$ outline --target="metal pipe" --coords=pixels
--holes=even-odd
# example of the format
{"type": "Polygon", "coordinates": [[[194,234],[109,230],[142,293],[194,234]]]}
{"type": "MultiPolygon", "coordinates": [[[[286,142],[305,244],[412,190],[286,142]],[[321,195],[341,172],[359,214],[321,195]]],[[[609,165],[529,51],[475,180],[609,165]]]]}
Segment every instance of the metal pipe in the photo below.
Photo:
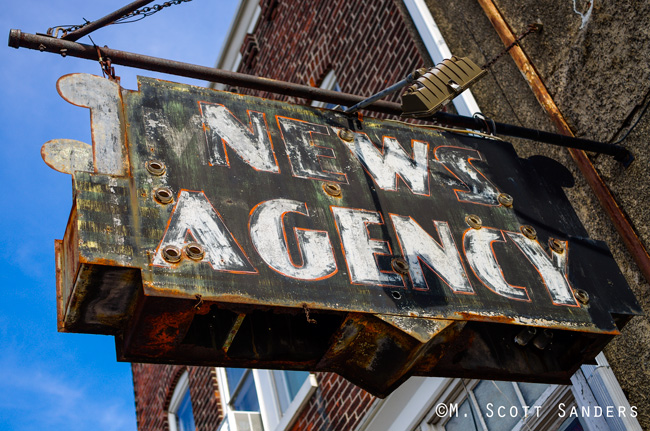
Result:
{"type": "Polygon", "coordinates": [[[137,0],[105,16],[63,36],[62,39],[73,42],[98,29],[112,23],[116,20],[134,11],[140,7],[153,2],[155,0],[137,0]]]}
{"type": "MultiPolygon", "coordinates": [[[[103,56],[110,58],[112,64],[116,64],[208,81],[243,87],[342,105],[351,106],[367,100],[360,96],[298,84],[281,81],[213,68],[120,51],[104,47],[101,51],[103,56]]],[[[578,148],[611,155],[621,160],[631,160],[631,155],[624,147],[524,128],[502,123],[490,122],[494,127],[486,129],[486,122],[480,119],[438,112],[431,117],[432,120],[447,125],[515,137],[534,140],[560,146],[578,148]]],[[[96,47],[45,36],[23,33],[19,30],[10,30],[9,46],[16,48],[23,47],[98,61],[96,47]]],[[[364,108],[371,111],[400,116],[402,112],[400,104],[383,101],[377,101],[364,108]]]]}
{"type": "MultiPolygon", "coordinates": [[[[576,149],[569,149],[570,153],[574,160],[610,218],[626,246],[646,280],[650,282],[650,256],[625,215],[608,188],[585,153],[576,149]]],[[[510,54],[519,68],[539,102],[549,115],[559,131],[565,135],[573,137],[573,133],[544,85],[533,64],[518,44],[510,50],[510,54]]],[[[509,45],[515,40],[515,36],[492,0],[477,0],[505,45],[509,45]]]]}
{"type": "Polygon", "coordinates": [[[406,78],[379,92],[360,102],[351,107],[344,110],[344,113],[349,114],[355,113],[360,109],[362,109],[394,92],[399,90],[404,87],[413,82],[422,74],[418,69],[406,76],[406,78]]]}

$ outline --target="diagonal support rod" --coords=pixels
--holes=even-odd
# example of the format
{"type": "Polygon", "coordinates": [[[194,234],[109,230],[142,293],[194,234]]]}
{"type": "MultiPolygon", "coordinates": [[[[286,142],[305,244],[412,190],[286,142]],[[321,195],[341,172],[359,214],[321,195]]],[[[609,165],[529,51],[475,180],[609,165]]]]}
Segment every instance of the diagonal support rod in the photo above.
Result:
{"type": "Polygon", "coordinates": [[[112,23],[116,20],[145,5],[153,2],[155,0],[137,0],[107,15],[63,36],[61,39],[73,42],[87,35],[96,30],[112,23]]]}
{"type": "MultiPolygon", "coordinates": [[[[313,100],[317,100],[347,106],[351,106],[363,101],[365,97],[293,83],[265,78],[203,66],[191,64],[102,47],[102,53],[111,59],[112,64],[121,65],[207,81],[248,88],[313,100]]],[[[427,119],[445,125],[538,141],[558,146],[573,148],[610,155],[627,166],[634,160],[633,155],[625,148],[621,146],[535,130],[497,122],[487,122],[481,119],[438,112],[427,119]]],[[[97,49],[92,46],[46,36],[29,34],[12,28],[9,37],[9,46],[16,48],[22,47],[97,61],[97,49]]],[[[370,111],[396,115],[402,115],[401,104],[383,101],[377,101],[364,108],[370,111]]]]}

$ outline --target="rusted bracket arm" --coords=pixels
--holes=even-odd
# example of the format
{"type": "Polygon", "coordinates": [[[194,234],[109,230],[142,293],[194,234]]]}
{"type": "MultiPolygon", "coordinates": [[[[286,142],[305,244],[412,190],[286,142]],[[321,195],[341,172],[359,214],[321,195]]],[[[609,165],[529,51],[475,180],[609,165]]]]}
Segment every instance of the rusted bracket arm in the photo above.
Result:
{"type": "Polygon", "coordinates": [[[128,14],[145,5],[153,2],[155,0],[137,0],[107,15],[63,36],[62,39],[73,42],[98,29],[110,24],[128,14]]]}
{"type": "Polygon", "coordinates": [[[348,114],[352,114],[368,106],[392,93],[399,90],[412,83],[426,71],[426,69],[419,69],[409,74],[405,79],[404,79],[381,91],[344,110],[344,113],[348,114]]]}
{"type": "Polygon", "coordinates": [[[600,142],[553,133],[502,123],[491,121],[492,120],[485,121],[479,118],[473,118],[438,112],[431,117],[432,120],[444,124],[449,124],[459,127],[474,130],[481,130],[491,134],[505,136],[516,137],[568,148],[573,148],[596,153],[610,155],[627,167],[634,161],[634,157],[628,149],[619,145],[600,142]]]}
{"type": "MultiPolygon", "coordinates": [[[[293,83],[265,78],[203,66],[154,57],[112,49],[104,47],[102,51],[104,57],[109,57],[113,65],[121,65],[207,81],[248,88],[252,89],[348,106],[353,106],[367,99],[360,96],[293,83]]],[[[618,145],[609,144],[531,129],[469,117],[438,112],[429,117],[432,121],[451,126],[475,130],[485,130],[489,133],[533,140],[560,146],[605,154],[613,156],[627,166],[634,160],[633,156],[627,149],[618,145]]],[[[16,48],[23,47],[97,61],[97,52],[94,46],[82,44],[47,36],[24,33],[20,30],[12,29],[9,36],[9,46],[16,48]]],[[[377,100],[363,108],[370,111],[395,115],[402,115],[401,104],[377,100]]]]}

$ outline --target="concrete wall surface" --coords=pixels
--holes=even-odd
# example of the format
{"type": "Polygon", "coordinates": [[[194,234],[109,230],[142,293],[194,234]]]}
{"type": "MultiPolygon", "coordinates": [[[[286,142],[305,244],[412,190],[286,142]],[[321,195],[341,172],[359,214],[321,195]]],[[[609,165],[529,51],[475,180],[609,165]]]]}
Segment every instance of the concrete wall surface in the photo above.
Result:
{"type": "MultiPolygon", "coordinates": [[[[650,98],[650,29],[647,24],[650,13],[650,1],[522,0],[495,0],[495,4],[515,34],[520,34],[533,22],[543,23],[543,31],[528,36],[521,44],[566,120],[576,136],[603,142],[613,142],[620,138],[638,118],[650,98]]],[[[650,311],[650,287],[596,197],[566,150],[535,142],[512,140],[522,158],[538,154],[551,157],[570,169],[576,180],[575,187],[565,190],[591,237],[607,242],[618,264],[647,315],[634,318],[606,349],[605,353],[631,405],[637,406],[641,425],[645,430],[650,428],[650,321],[647,316],[650,311]]],[[[607,155],[588,154],[590,159],[646,248],[650,245],[650,177],[648,173],[650,154],[647,138],[650,128],[650,114],[646,113],[622,144],[631,150],[637,160],[627,169],[607,155]]],[[[471,89],[484,114],[497,121],[557,132],[511,57],[506,55],[494,65],[489,75],[471,89]]],[[[431,12],[454,55],[471,57],[477,64],[483,64],[499,53],[504,46],[477,0],[426,0],[431,12]]]]}

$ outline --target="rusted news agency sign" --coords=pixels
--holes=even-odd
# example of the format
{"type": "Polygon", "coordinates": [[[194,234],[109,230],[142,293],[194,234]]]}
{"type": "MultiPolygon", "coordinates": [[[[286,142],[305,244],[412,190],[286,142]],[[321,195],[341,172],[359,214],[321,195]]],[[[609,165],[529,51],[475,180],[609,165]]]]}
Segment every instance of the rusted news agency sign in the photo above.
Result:
{"type": "Polygon", "coordinates": [[[566,382],[583,361],[591,360],[639,308],[605,245],[589,239],[561,188],[573,185],[571,175],[562,167],[544,158],[518,159],[510,143],[369,118],[348,118],[342,113],[142,78],[137,91],[122,90],[117,84],[93,75],[73,74],[59,79],[58,90],[68,102],[91,108],[93,146],[70,140],[52,140],[43,147],[43,157],[52,168],[73,174],[74,202],[64,239],[57,242],[59,327],[61,331],[115,334],[119,360],[131,361],[335,371],[378,396],[386,395],[410,375],[456,376],[554,382],[566,382]]]}

